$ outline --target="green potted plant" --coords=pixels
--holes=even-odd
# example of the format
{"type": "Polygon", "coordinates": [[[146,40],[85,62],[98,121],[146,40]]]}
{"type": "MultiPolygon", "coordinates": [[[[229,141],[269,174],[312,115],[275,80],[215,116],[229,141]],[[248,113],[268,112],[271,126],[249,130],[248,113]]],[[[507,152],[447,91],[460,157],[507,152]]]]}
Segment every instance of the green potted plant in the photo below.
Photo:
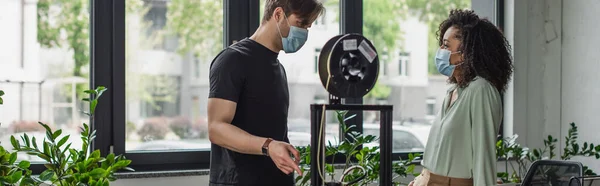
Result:
{"type": "MultiPolygon", "coordinates": [[[[582,144],[577,142],[578,136],[578,129],[575,123],[570,123],[570,128],[566,137],[565,138],[565,146],[562,154],[560,157],[561,160],[569,160],[574,157],[578,156],[583,157],[592,157],[596,159],[600,159],[600,145],[596,147],[593,143],[585,142],[582,144]]],[[[557,139],[552,137],[551,135],[548,135],[548,139],[544,141],[545,147],[542,149],[534,149],[532,154],[528,154],[528,159],[532,162],[543,159],[553,159],[557,156],[555,152],[557,139]]],[[[583,166],[585,176],[597,175],[595,172],[588,168],[588,166],[583,166]]]]}
{"type": "MultiPolygon", "coordinates": [[[[585,142],[582,144],[577,142],[578,136],[578,129],[575,123],[570,123],[570,128],[566,137],[565,138],[565,146],[562,154],[559,158],[556,152],[556,144],[558,139],[550,135],[544,140],[544,147],[531,150],[516,143],[517,136],[503,140],[505,141],[499,140],[496,146],[497,148],[497,156],[502,157],[507,161],[506,163],[505,172],[499,172],[498,177],[504,184],[502,185],[511,185],[520,184],[527,171],[527,166],[532,163],[539,160],[560,158],[562,160],[569,160],[576,156],[600,158],[600,146],[596,146],[592,143],[585,142]],[[518,169],[515,169],[512,162],[507,162],[512,159],[517,165],[518,169]],[[512,166],[512,174],[508,174],[508,165],[512,166]]],[[[583,166],[584,176],[590,176],[597,174],[587,167],[589,166],[583,166]]]]}
{"type": "MultiPolygon", "coordinates": [[[[0,146],[0,183],[7,186],[26,185],[32,185],[39,184],[39,182],[35,180],[31,177],[32,173],[29,169],[30,163],[29,161],[24,161],[16,162],[17,158],[17,152],[10,152],[6,150],[3,146],[0,146]]],[[[0,89],[0,105],[3,105],[3,101],[2,96],[4,95],[4,91],[0,89]]]]}
{"type": "Polygon", "coordinates": [[[506,138],[498,140],[496,144],[496,154],[498,159],[503,159],[505,164],[503,172],[498,172],[497,176],[501,183],[505,183],[502,185],[515,185],[515,183],[521,183],[522,179],[525,175],[527,171],[527,156],[529,152],[528,148],[522,146],[515,141],[519,136],[515,134],[511,137],[506,138]],[[511,168],[509,173],[509,167],[511,168]]]}
{"type": "Polygon", "coordinates": [[[0,90],[0,105],[4,104],[3,103],[2,95],[3,96],[5,94],[3,90],[0,90]]]}
{"type": "MultiPolygon", "coordinates": [[[[39,124],[46,129],[46,138],[42,140],[42,146],[38,146],[36,137],[29,138],[25,133],[19,141],[13,136],[11,136],[11,142],[15,150],[39,157],[45,161],[44,167],[48,168],[39,175],[39,179],[44,182],[59,186],[108,186],[110,182],[116,180],[114,173],[119,170],[123,169],[133,171],[133,169],[126,167],[132,162],[121,155],[109,154],[105,157],[101,157],[99,149],[90,153],[90,145],[96,137],[96,131],[89,128],[88,124],[84,123],[81,129],[81,139],[83,142],[81,148],[71,148],[71,143],[66,144],[71,135],[69,135],[59,138],[62,133],[61,129],[54,131],[46,124],[40,122],[39,124]]],[[[92,119],[93,119],[98,100],[106,89],[101,86],[93,90],[84,91],[91,96],[82,100],[89,102],[89,112],[85,113],[92,119]]]]}
{"type": "MultiPolygon", "coordinates": [[[[324,178],[326,185],[369,185],[377,182],[379,178],[380,154],[378,146],[370,147],[364,145],[378,141],[378,137],[371,135],[365,135],[349,130],[357,126],[347,126],[345,122],[350,119],[354,118],[355,116],[346,117],[348,111],[336,111],[336,117],[342,132],[350,137],[338,140],[333,145],[330,141],[326,146],[325,155],[333,157],[334,154],[342,154],[346,161],[343,165],[343,172],[339,180],[335,180],[335,165],[331,163],[325,162],[324,178]]],[[[300,153],[300,167],[304,174],[296,177],[296,184],[301,186],[309,184],[310,180],[310,167],[311,161],[310,157],[311,147],[296,147],[300,153]]],[[[421,155],[409,154],[409,160],[394,161],[393,170],[397,177],[401,176],[405,177],[409,174],[413,174],[415,166],[412,162],[421,155]]],[[[393,184],[400,184],[398,181],[393,184]]]]}
{"type": "Polygon", "coordinates": [[[4,147],[0,146],[0,183],[5,186],[28,185],[39,185],[40,182],[32,178],[32,172],[33,171],[29,170],[30,162],[28,161],[24,161],[16,162],[17,158],[17,152],[10,152],[4,149],[4,147]]]}

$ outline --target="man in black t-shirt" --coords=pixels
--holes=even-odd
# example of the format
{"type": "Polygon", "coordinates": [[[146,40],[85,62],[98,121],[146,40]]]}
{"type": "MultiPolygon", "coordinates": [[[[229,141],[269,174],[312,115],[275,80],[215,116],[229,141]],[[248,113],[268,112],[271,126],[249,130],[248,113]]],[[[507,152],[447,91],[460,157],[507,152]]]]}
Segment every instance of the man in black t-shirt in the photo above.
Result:
{"type": "Polygon", "coordinates": [[[287,122],[289,102],[289,93],[285,70],[278,60],[278,53],[282,50],[288,53],[296,52],[303,46],[307,38],[309,28],[316,19],[324,10],[323,5],[317,0],[266,0],[264,16],[261,25],[250,38],[246,38],[224,49],[211,63],[210,74],[210,89],[208,105],[208,120],[209,136],[211,144],[210,186],[240,185],[265,186],[271,185],[282,186],[294,186],[293,171],[302,174],[298,166],[299,158],[298,151],[290,144],[287,134],[287,122]]]}

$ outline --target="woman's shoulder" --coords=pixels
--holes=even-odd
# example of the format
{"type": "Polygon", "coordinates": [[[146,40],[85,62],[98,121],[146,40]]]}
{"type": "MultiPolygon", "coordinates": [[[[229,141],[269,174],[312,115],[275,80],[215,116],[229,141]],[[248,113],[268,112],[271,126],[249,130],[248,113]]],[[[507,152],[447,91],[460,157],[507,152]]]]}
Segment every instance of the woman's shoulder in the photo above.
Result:
{"type": "Polygon", "coordinates": [[[489,92],[498,93],[498,91],[489,81],[484,78],[477,76],[478,77],[474,78],[472,82],[470,82],[466,89],[471,92],[489,92]]]}

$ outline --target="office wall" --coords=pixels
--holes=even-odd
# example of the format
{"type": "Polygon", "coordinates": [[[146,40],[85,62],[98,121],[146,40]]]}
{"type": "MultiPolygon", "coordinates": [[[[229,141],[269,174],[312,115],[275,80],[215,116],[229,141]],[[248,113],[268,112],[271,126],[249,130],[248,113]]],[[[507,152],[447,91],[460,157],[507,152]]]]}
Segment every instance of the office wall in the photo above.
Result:
{"type": "MultiPolygon", "coordinates": [[[[600,29],[600,22],[597,15],[600,5],[600,1],[596,0],[588,0],[568,1],[564,0],[562,9],[563,15],[562,26],[563,30],[562,53],[562,73],[561,106],[562,110],[561,117],[561,123],[562,135],[566,135],[568,130],[568,126],[570,122],[575,122],[579,129],[579,141],[588,141],[596,144],[600,144],[600,138],[597,133],[600,131],[600,97],[600,74],[597,69],[600,69],[600,36],[598,32],[600,29]]],[[[579,159],[591,167],[596,172],[600,172],[600,161],[589,159],[579,159]]]]}
{"type": "MultiPolygon", "coordinates": [[[[561,154],[564,147],[564,138],[567,134],[571,122],[575,122],[579,129],[579,142],[587,141],[600,145],[600,138],[596,136],[600,127],[597,123],[600,117],[596,112],[600,110],[598,105],[600,90],[597,81],[600,76],[596,69],[600,68],[600,57],[596,55],[600,50],[597,45],[600,41],[600,35],[596,34],[600,26],[595,14],[600,7],[600,2],[595,0],[566,1],[562,0],[536,0],[528,1],[506,0],[506,34],[513,47],[515,66],[514,80],[508,93],[505,105],[509,111],[505,116],[505,121],[511,125],[504,131],[508,133],[513,132],[519,134],[521,143],[531,148],[543,147],[543,141],[549,134],[558,139],[557,147],[561,154]]],[[[588,165],[596,172],[600,171],[600,164],[595,159],[587,158],[574,158],[588,165]]]]}
{"type": "Polygon", "coordinates": [[[561,134],[561,62],[562,31],[561,4],[561,0],[533,0],[529,1],[507,0],[505,4],[505,34],[512,46],[514,59],[514,67],[513,80],[507,91],[505,99],[505,126],[506,124],[505,134],[518,134],[520,143],[531,148],[538,148],[543,146],[543,140],[545,136],[550,135],[557,137],[561,134]]]}

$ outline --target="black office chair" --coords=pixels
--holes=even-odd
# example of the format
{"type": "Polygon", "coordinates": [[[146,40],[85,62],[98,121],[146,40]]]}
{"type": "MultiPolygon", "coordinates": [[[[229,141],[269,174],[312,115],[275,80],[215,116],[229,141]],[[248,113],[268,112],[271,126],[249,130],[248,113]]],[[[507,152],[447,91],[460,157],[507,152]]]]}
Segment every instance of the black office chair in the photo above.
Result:
{"type": "Polygon", "coordinates": [[[590,176],[575,177],[571,177],[569,184],[571,186],[600,186],[600,175],[592,175],[590,176]]]}
{"type": "Polygon", "coordinates": [[[530,167],[521,185],[524,186],[580,186],[576,183],[581,183],[581,178],[579,178],[583,176],[583,166],[580,162],[572,161],[548,160],[540,160],[533,163],[530,167]],[[580,182],[572,181],[573,176],[574,178],[580,182]]]}

